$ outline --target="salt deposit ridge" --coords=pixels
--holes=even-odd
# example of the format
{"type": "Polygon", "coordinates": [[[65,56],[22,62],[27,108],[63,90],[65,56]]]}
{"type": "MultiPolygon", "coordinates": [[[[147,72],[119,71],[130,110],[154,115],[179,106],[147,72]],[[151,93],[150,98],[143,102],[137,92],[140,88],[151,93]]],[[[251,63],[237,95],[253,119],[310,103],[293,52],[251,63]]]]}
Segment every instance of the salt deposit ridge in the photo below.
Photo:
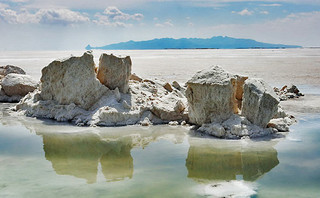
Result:
{"type": "MultiPolygon", "coordinates": [[[[80,57],[71,57],[67,59],[54,61],[42,70],[42,75],[39,86],[32,85],[35,90],[27,94],[15,107],[16,113],[39,118],[49,118],[59,121],[70,121],[76,125],[99,126],[118,126],[140,124],[144,126],[155,124],[190,124],[195,125],[198,131],[222,138],[245,138],[263,136],[281,131],[288,131],[290,126],[295,120],[285,113],[279,106],[279,98],[270,86],[261,79],[249,78],[245,76],[237,75],[227,72],[217,65],[196,73],[183,87],[176,82],[170,83],[157,80],[143,79],[131,73],[131,60],[129,56],[123,58],[105,54],[100,56],[98,69],[95,66],[91,52],[86,52],[80,57]]],[[[4,89],[6,95],[15,96],[10,93],[4,89]]],[[[15,79],[9,75],[4,78],[15,79]]]]}

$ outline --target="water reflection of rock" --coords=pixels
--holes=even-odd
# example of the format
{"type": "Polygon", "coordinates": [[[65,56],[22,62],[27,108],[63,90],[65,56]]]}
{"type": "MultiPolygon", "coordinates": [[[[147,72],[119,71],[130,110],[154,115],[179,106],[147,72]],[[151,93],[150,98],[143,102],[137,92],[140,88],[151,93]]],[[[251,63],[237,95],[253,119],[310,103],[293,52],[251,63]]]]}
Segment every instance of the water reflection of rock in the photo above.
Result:
{"type": "Polygon", "coordinates": [[[210,144],[202,143],[189,139],[190,147],[188,152],[188,156],[186,160],[186,166],[188,170],[188,177],[198,181],[207,180],[236,180],[237,178],[242,176],[243,180],[250,181],[254,181],[272,169],[279,164],[277,156],[277,151],[273,148],[271,143],[264,144],[260,142],[255,143],[250,141],[250,145],[243,145],[239,142],[226,142],[217,141],[213,144],[212,140],[210,144]]]}
{"type": "Polygon", "coordinates": [[[71,175],[80,178],[86,179],[88,183],[92,183],[96,182],[99,160],[101,165],[103,173],[107,181],[121,180],[127,178],[132,178],[133,172],[133,160],[130,151],[132,148],[131,140],[127,138],[120,139],[116,141],[102,141],[98,135],[90,134],[47,134],[43,136],[44,150],[46,159],[50,161],[57,174],[64,175],[71,175]]]}
{"type": "Polygon", "coordinates": [[[79,178],[86,179],[87,183],[96,183],[98,171],[99,162],[101,166],[101,171],[104,176],[106,181],[117,181],[133,177],[133,173],[134,169],[133,160],[131,153],[132,148],[141,147],[145,147],[150,143],[161,139],[165,139],[177,143],[181,143],[185,137],[186,128],[180,127],[177,128],[161,126],[155,126],[147,129],[142,127],[128,127],[106,128],[94,127],[96,128],[87,128],[50,125],[46,126],[42,123],[41,125],[35,124],[28,127],[38,135],[43,137],[44,150],[46,159],[52,163],[52,167],[58,175],[70,175],[79,178]],[[59,130],[60,128],[68,132],[63,133],[59,130]],[[74,132],[74,130],[80,130],[81,132],[74,132]]]}

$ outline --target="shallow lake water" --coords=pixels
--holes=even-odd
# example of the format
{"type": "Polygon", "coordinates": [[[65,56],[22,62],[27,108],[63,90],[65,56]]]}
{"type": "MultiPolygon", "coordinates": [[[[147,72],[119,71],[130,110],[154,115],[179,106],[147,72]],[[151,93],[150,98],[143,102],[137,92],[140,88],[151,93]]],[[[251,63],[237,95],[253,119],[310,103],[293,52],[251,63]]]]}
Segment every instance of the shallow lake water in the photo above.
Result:
{"type": "MultiPolygon", "coordinates": [[[[316,115],[305,118],[301,117],[300,121],[291,128],[292,132],[270,139],[244,140],[224,140],[205,137],[195,133],[187,127],[177,126],[153,126],[149,127],[133,126],[111,128],[89,127],[78,127],[46,120],[22,117],[14,118],[8,115],[4,109],[1,116],[0,135],[0,197],[227,197],[320,197],[320,143],[320,117],[316,115]]],[[[2,109],[12,105],[2,104],[2,109]]]]}

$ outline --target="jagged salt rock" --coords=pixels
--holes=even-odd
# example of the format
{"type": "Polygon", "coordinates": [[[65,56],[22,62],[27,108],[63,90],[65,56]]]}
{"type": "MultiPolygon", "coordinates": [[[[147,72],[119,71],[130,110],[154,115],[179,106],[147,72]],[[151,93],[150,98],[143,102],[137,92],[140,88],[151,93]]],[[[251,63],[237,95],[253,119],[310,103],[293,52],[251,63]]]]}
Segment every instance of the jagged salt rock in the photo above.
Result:
{"type": "Polygon", "coordinates": [[[172,86],[168,83],[164,83],[166,84],[163,86],[167,91],[172,92],[173,90],[172,86]]]}
{"type": "Polygon", "coordinates": [[[23,96],[18,95],[10,96],[6,95],[6,94],[1,88],[1,84],[0,87],[0,102],[19,102],[22,97],[23,96]]]}
{"type": "Polygon", "coordinates": [[[185,107],[184,103],[180,100],[179,99],[176,103],[175,108],[174,106],[174,110],[178,113],[180,113],[185,110],[186,107],[185,107]]]}
{"type": "Polygon", "coordinates": [[[198,130],[198,131],[211,135],[218,137],[224,137],[226,133],[226,132],[223,126],[217,123],[211,123],[209,124],[203,124],[198,130]]]}
{"type": "Polygon", "coordinates": [[[82,108],[87,110],[95,103],[100,99],[102,95],[106,93],[109,89],[104,86],[96,79],[95,72],[95,65],[93,60],[93,56],[90,52],[86,52],[80,57],[71,57],[62,61],[56,60],[51,63],[46,67],[42,69],[42,73],[40,90],[41,90],[40,97],[41,95],[42,100],[53,100],[60,104],[67,105],[73,103],[78,106],[82,108]]]}
{"type": "Polygon", "coordinates": [[[275,119],[278,118],[283,118],[288,117],[288,114],[284,111],[280,105],[278,105],[278,108],[276,113],[273,118],[275,119]]]}
{"type": "Polygon", "coordinates": [[[227,72],[217,65],[212,67],[196,73],[187,83],[186,98],[187,96],[189,107],[189,116],[190,122],[199,125],[206,123],[217,122],[221,122],[228,119],[232,114],[237,113],[240,105],[238,104],[242,99],[242,84],[248,78],[240,76],[231,74],[227,72]]]}
{"type": "Polygon", "coordinates": [[[37,88],[38,82],[31,77],[32,76],[21,74],[11,73],[7,75],[6,75],[2,81],[2,88],[6,95],[9,96],[16,96],[14,95],[24,96],[30,92],[34,91],[37,88]]]}
{"type": "Polygon", "coordinates": [[[100,82],[106,86],[111,89],[116,89],[114,88],[118,87],[120,92],[125,93],[127,93],[129,88],[129,81],[131,74],[131,61],[130,56],[128,56],[124,58],[120,58],[113,55],[109,55],[104,53],[105,54],[101,54],[99,61],[99,67],[97,75],[97,77],[100,81],[100,82]]]}
{"type": "Polygon", "coordinates": [[[244,85],[244,92],[243,97],[242,110],[241,114],[247,118],[250,122],[263,128],[265,128],[271,119],[277,113],[279,101],[277,96],[272,88],[265,82],[261,79],[247,79],[244,85]]]}
{"type": "Polygon", "coordinates": [[[143,121],[140,122],[142,126],[147,126],[152,125],[152,124],[148,117],[145,117],[143,121]]]}
{"type": "Polygon", "coordinates": [[[288,132],[289,130],[289,126],[293,124],[294,121],[287,117],[283,118],[279,118],[270,120],[269,124],[268,122],[268,127],[274,128],[278,130],[280,132],[288,132]]]}
{"type": "Polygon", "coordinates": [[[143,79],[138,76],[134,73],[130,75],[130,79],[128,80],[134,80],[135,81],[142,82],[143,79]]]}
{"type": "Polygon", "coordinates": [[[170,121],[168,124],[168,125],[173,126],[177,126],[179,124],[178,121],[170,121]]]}
{"type": "Polygon", "coordinates": [[[22,74],[26,74],[26,72],[22,69],[20,67],[9,65],[5,65],[7,66],[0,66],[0,75],[5,76],[11,73],[22,74]]]}
{"type": "Polygon", "coordinates": [[[176,81],[173,81],[172,84],[173,87],[179,90],[181,89],[181,88],[180,84],[176,81]]]}

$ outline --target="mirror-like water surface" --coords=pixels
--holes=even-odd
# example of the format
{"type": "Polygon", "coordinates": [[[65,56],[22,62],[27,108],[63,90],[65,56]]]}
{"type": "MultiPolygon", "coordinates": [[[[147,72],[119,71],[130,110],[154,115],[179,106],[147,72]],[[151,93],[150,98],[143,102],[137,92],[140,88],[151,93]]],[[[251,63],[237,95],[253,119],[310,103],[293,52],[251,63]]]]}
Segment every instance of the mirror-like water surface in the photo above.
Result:
{"type": "Polygon", "coordinates": [[[0,197],[222,197],[226,196],[235,197],[320,197],[320,167],[320,131],[319,116],[307,117],[292,127],[292,131],[286,136],[269,140],[240,140],[235,141],[207,138],[195,136],[187,127],[154,126],[145,128],[137,126],[110,128],[95,128],[77,127],[45,120],[39,120],[31,118],[14,118],[7,116],[6,111],[2,111],[0,130],[0,197]]]}

